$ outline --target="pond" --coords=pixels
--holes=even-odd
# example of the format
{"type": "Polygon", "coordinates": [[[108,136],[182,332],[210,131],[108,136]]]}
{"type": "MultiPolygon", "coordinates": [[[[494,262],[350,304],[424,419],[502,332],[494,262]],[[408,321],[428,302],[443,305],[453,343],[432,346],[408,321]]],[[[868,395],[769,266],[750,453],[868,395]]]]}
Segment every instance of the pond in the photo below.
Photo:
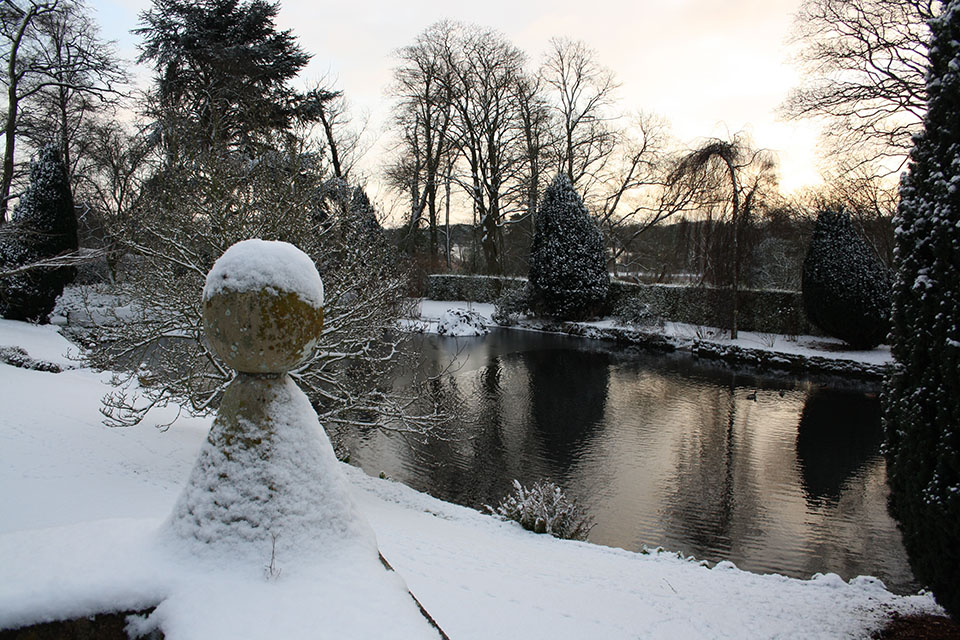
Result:
{"type": "MultiPolygon", "coordinates": [[[[349,433],[346,439],[354,463],[373,475],[380,473],[445,500],[480,509],[498,503],[516,479],[527,485],[542,479],[555,481],[587,508],[595,521],[589,541],[632,550],[660,547],[712,562],[728,560],[745,570],[806,578],[818,572],[834,572],[845,578],[872,574],[899,593],[917,590],[895,524],[886,511],[887,492],[878,389],[833,381],[761,376],[703,362],[684,354],[652,354],[607,343],[556,335],[500,329],[480,338],[422,337],[423,373],[440,374],[432,387],[464,410],[461,437],[408,438],[375,431],[349,433]]],[[[400,387],[409,383],[409,374],[395,381],[400,387]]]]}

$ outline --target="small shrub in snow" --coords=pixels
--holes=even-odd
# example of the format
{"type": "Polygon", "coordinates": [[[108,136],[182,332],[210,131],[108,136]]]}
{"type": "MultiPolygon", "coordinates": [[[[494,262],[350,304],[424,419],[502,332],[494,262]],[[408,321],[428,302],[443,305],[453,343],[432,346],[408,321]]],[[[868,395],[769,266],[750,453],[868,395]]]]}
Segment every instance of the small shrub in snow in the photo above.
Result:
{"type": "Polygon", "coordinates": [[[481,316],[475,312],[461,309],[448,309],[439,320],[438,329],[438,334],[446,336],[461,337],[478,336],[487,334],[489,331],[485,325],[481,316]]]}
{"type": "Polygon", "coordinates": [[[890,301],[890,279],[886,268],[854,229],[849,214],[843,211],[824,210],[819,214],[803,266],[802,291],[804,306],[809,320],[827,334],[842,340],[857,349],[871,349],[880,344],[887,336],[890,301]]]}
{"type": "Polygon", "coordinates": [[[938,602],[955,618],[960,619],[960,410],[960,176],[960,30],[960,2],[946,2],[940,17],[931,21],[930,67],[926,78],[929,102],[924,131],[916,137],[909,168],[901,181],[895,252],[897,268],[893,297],[891,346],[895,364],[884,393],[887,467],[891,492],[890,509],[898,522],[915,577],[932,590],[938,602]]]}
{"type": "Polygon", "coordinates": [[[492,512],[504,519],[516,521],[525,529],[538,533],[546,533],[558,538],[577,540],[585,540],[593,525],[592,518],[588,516],[580,506],[566,496],[558,486],[551,482],[538,481],[529,489],[522,486],[519,481],[514,480],[514,492],[506,496],[495,509],[487,507],[492,512]]]}
{"type": "Polygon", "coordinates": [[[531,248],[529,278],[532,289],[535,312],[560,320],[581,320],[597,314],[605,302],[609,286],[609,277],[606,267],[606,258],[601,233],[567,176],[561,173],[546,190],[537,213],[535,233],[531,248]]]}
{"type": "MultiPolygon", "coordinates": [[[[53,145],[49,145],[41,150],[31,169],[30,181],[0,239],[0,270],[9,270],[58,256],[78,249],[77,222],[68,179],[58,149],[53,145]]],[[[0,315],[9,319],[45,322],[64,288],[76,275],[76,267],[60,267],[47,269],[35,269],[0,279],[0,315]]]]}
{"type": "Polygon", "coordinates": [[[18,346],[0,346],[0,362],[21,368],[56,373],[62,372],[62,367],[54,363],[38,360],[31,358],[26,350],[18,346]]]}

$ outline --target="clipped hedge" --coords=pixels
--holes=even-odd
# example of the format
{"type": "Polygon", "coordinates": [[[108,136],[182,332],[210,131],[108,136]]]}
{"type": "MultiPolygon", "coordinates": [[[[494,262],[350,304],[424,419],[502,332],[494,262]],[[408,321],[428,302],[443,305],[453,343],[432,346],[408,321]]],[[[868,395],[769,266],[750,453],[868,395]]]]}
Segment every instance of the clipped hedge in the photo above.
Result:
{"type": "Polygon", "coordinates": [[[507,291],[523,288],[527,282],[526,278],[516,277],[444,274],[427,275],[426,290],[426,298],[433,300],[458,300],[474,302],[493,303],[507,291]]]}
{"type": "MultiPolygon", "coordinates": [[[[636,284],[618,281],[613,281],[611,285],[607,303],[608,310],[615,310],[622,307],[627,298],[648,306],[650,315],[669,321],[716,327],[729,327],[732,319],[731,290],[700,286],[636,284]]],[[[794,335],[818,333],[806,318],[800,293],[791,291],[740,289],[739,294],[738,329],[748,331],[794,335]]]]}
{"type": "MultiPolygon", "coordinates": [[[[610,285],[604,312],[609,314],[622,307],[629,298],[634,304],[647,305],[650,315],[664,320],[706,326],[729,326],[731,309],[729,290],[692,286],[636,284],[613,280],[610,285]]],[[[800,292],[768,290],[740,290],[739,326],[740,330],[791,335],[822,335],[806,319],[800,292]]],[[[525,287],[526,279],[513,277],[480,276],[437,274],[427,277],[427,297],[436,300],[460,300],[491,303],[495,302],[507,291],[525,287]]]]}

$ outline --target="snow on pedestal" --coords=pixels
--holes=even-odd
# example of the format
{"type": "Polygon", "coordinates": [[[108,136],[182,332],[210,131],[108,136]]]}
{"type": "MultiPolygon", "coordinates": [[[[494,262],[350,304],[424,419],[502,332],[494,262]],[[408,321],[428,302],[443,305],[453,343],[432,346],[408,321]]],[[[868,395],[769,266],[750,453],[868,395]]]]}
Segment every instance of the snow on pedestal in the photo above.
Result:
{"type": "Polygon", "coordinates": [[[198,575],[178,586],[142,624],[144,632],[160,627],[168,637],[187,638],[235,637],[240,638],[438,638],[397,573],[384,569],[372,528],[357,508],[330,443],[310,403],[287,372],[309,358],[323,327],[323,286],[311,259],[288,243],[247,240],[228,249],[209,272],[203,296],[204,325],[212,348],[239,373],[225,392],[219,410],[188,481],[164,527],[165,537],[198,575]]]}
{"type": "Polygon", "coordinates": [[[212,347],[227,363],[241,371],[226,390],[219,411],[189,479],[167,525],[180,538],[243,553],[243,547],[261,560],[273,553],[302,556],[326,552],[344,545],[367,547],[370,557],[378,558],[374,534],[353,503],[329,441],[309,401],[286,372],[308,359],[322,331],[323,284],[311,259],[288,243],[247,240],[228,249],[209,272],[203,296],[204,325],[212,347]]]}

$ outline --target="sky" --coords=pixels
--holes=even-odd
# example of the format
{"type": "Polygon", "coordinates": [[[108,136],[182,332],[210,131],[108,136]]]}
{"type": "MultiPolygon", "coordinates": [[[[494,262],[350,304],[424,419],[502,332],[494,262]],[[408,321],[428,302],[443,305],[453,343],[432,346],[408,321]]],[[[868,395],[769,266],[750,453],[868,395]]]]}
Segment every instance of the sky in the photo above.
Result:
{"type": "MultiPolygon", "coordinates": [[[[613,71],[621,85],[618,91],[622,112],[649,111],[669,120],[673,136],[690,147],[703,137],[727,137],[742,130],[749,132],[756,146],[777,152],[780,159],[781,188],[787,192],[820,182],[817,161],[818,126],[812,122],[786,122],[777,117],[777,108],[802,78],[792,62],[788,41],[801,0],[488,0],[466,3],[426,0],[319,3],[311,0],[282,0],[277,27],[291,30],[312,59],[302,76],[305,83],[331,78],[347,97],[352,112],[370,114],[369,130],[378,140],[360,168],[374,178],[385,155],[390,98],[385,94],[396,62],[395,51],[408,44],[429,25],[444,18],[496,28],[529,56],[531,66],[538,65],[551,37],[562,36],[584,41],[596,51],[599,62],[613,71]]],[[[137,25],[138,14],[151,6],[150,0],[90,0],[105,39],[116,40],[122,56],[135,58],[137,39],[128,32],[137,25]]]]}

